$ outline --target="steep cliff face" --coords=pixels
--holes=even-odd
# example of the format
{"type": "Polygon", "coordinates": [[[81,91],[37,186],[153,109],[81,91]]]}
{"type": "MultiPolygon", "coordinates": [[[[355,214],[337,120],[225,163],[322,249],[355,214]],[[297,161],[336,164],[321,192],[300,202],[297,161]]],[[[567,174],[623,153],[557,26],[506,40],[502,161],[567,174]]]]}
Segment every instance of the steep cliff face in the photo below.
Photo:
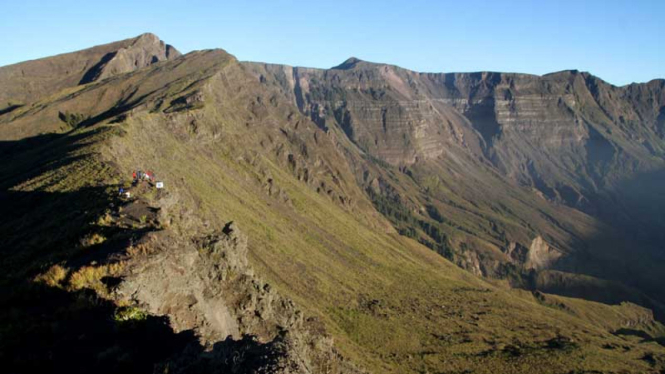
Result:
{"type": "Polygon", "coordinates": [[[324,126],[326,122],[339,125],[356,145],[364,151],[395,166],[409,166],[420,160],[436,159],[454,145],[462,145],[465,151],[484,157],[505,175],[523,184],[530,183],[553,198],[571,199],[576,191],[558,191],[556,184],[571,183],[584,188],[599,188],[618,173],[629,173],[659,165],[650,156],[662,156],[663,92],[665,81],[656,80],[646,84],[614,87],[591,75],[574,71],[555,73],[540,77],[521,74],[489,73],[459,73],[443,74],[417,73],[389,65],[374,64],[352,59],[336,68],[324,70],[255,64],[249,64],[261,77],[272,76],[300,108],[324,126]],[[625,165],[633,160],[640,165],[625,165]]]}
{"type": "Polygon", "coordinates": [[[616,88],[589,74],[570,70],[541,76],[499,73],[418,73],[389,65],[369,63],[353,58],[334,68],[322,70],[252,63],[246,63],[262,83],[278,88],[320,127],[346,138],[347,157],[355,167],[357,179],[401,232],[419,239],[460,265],[479,274],[502,277],[512,273],[515,266],[522,269],[551,268],[621,281],[647,290],[663,300],[662,277],[649,265],[653,260],[662,265],[662,223],[657,212],[665,205],[665,200],[656,192],[663,181],[656,176],[665,166],[665,144],[662,133],[665,104],[662,80],[616,88]],[[534,248],[548,248],[545,261],[530,259],[531,254],[543,252],[520,250],[534,247],[535,240],[541,243],[534,248]],[[616,260],[623,258],[633,270],[629,270],[616,260]],[[641,193],[632,180],[643,180],[641,193]],[[649,200],[653,210],[644,209],[645,202],[649,200]],[[640,255],[633,255],[637,245],[640,255]]]}

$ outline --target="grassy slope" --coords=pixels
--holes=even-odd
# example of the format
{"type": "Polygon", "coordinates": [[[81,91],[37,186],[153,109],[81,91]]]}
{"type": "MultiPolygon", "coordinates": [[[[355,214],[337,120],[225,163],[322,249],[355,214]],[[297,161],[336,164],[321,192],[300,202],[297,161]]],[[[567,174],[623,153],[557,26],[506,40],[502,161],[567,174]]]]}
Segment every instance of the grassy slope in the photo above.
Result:
{"type": "MultiPolygon", "coordinates": [[[[160,136],[154,142],[176,154],[187,153],[192,158],[180,167],[170,163],[161,165],[157,158],[149,162],[169,180],[170,173],[186,180],[182,187],[201,200],[202,207],[221,222],[234,219],[249,235],[254,264],[262,274],[311,313],[320,315],[330,324],[343,352],[376,371],[443,370],[506,371],[515,370],[533,371],[544,362],[550,363],[549,369],[556,372],[573,367],[583,369],[630,369],[636,364],[632,360],[644,354],[642,349],[659,349],[655,343],[632,349],[628,355],[599,347],[609,342],[622,346],[626,342],[607,333],[606,326],[617,328],[630,312],[600,304],[583,303],[581,315],[596,318],[598,310],[606,316],[600,326],[574,318],[558,310],[539,306],[530,297],[499,289],[469,275],[429,250],[407,239],[374,231],[323,197],[291,181],[277,169],[272,170],[277,180],[282,179],[295,207],[281,206],[251,184],[243,183],[252,170],[244,170],[223,155],[208,154],[204,156],[178,142],[160,136]],[[559,335],[571,337],[582,347],[572,352],[541,349],[545,341],[559,335]],[[500,349],[516,342],[521,346],[541,348],[524,357],[510,358],[500,349]],[[191,169],[189,162],[204,166],[191,169]],[[372,307],[372,300],[378,300],[378,306],[372,307]]],[[[153,137],[148,122],[135,125],[146,137],[153,137]]],[[[126,139],[139,140],[134,146],[140,148],[142,137],[130,131],[126,139]]]]}
{"type": "MultiPolygon", "coordinates": [[[[531,296],[497,288],[462,271],[424,247],[408,239],[371,227],[367,218],[370,214],[342,208],[284,171],[269,151],[255,148],[263,129],[246,131],[243,125],[231,122],[208,104],[196,117],[200,127],[224,122],[223,136],[217,143],[207,144],[201,136],[192,134],[183,138],[163,130],[164,122],[160,115],[135,116],[126,126],[127,136],[115,140],[109,153],[124,156],[116,162],[129,166],[139,163],[158,171],[171,187],[182,192],[182,201],[196,201],[199,213],[213,224],[234,219],[249,236],[252,260],[257,271],[313,314],[321,316],[335,335],[343,352],[376,371],[425,371],[462,370],[489,371],[534,370],[547,361],[552,373],[571,368],[590,369],[630,369],[642,354],[641,347],[627,354],[599,348],[608,342],[626,343],[608,334],[607,327],[617,328],[633,313],[630,308],[611,307],[600,304],[582,303],[580,315],[594,314],[593,310],[602,311],[606,317],[601,324],[586,322],[554,308],[540,306],[531,296]],[[266,169],[290,199],[289,205],[267,195],[260,182],[260,169],[266,169]],[[569,351],[543,348],[544,342],[559,335],[574,339],[580,347],[569,351]],[[513,358],[502,349],[511,344],[521,346],[528,354],[513,358]],[[244,162],[240,152],[228,152],[233,148],[256,151],[258,156],[251,162],[244,162]]],[[[184,113],[176,122],[186,120],[184,113]]],[[[648,349],[660,349],[653,343],[648,349]]]]}
{"type": "MultiPolygon", "coordinates": [[[[345,206],[294,177],[275,150],[294,147],[292,142],[279,140],[265,148],[260,141],[279,134],[278,127],[285,123],[290,109],[279,103],[264,119],[248,114],[255,88],[230,61],[228,69],[216,67],[219,72],[209,79],[199,73],[200,67],[192,60],[186,82],[195,82],[194,86],[181,82],[162,91],[166,98],[176,98],[183,89],[210,92],[204,108],[170,115],[148,112],[156,105],[149,95],[137,104],[131,116],[120,124],[111,125],[110,137],[96,138],[94,143],[74,151],[62,148],[60,155],[74,156],[81,151],[86,172],[71,172],[71,163],[6,181],[6,190],[63,192],[122,181],[113,179],[137,167],[153,170],[173,195],[161,205],[172,219],[165,229],[191,235],[234,219],[250,238],[251,259],[256,271],[311,314],[322,317],[343,353],[374,372],[457,372],[468,370],[479,372],[557,372],[579,370],[648,372],[653,367],[641,357],[650,354],[661,360],[664,350],[654,342],[641,343],[639,338],[614,336],[607,331],[618,329],[628,321],[639,321],[642,310],[628,305],[611,306],[561,298],[550,304],[535,299],[529,294],[507,290],[468,274],[421,245],[390,232],[388,226],[372,211],[343,165],[338,165],[343,184],[338,188],[355,202],[345,206]],[[284,194],[270,196],[265,189],[265,175],[269,175],[284,194]],[[103,171],[112,164],[113,172],[103,171]],[[226,94],[216,98],[214,92],[226,94]],[[196,131],[190,126],[195,119],[196,131]]],[[[59,106],[83,110],[99,93],[92,88],[88,93],[48,105],[54,114],[59,106]]],[[[287,128],[311,146],[310,135],[318,132],[311,123],[303,122],[298,129],[287,128]]],[[[71,144],[74,137],[85,135],[107,125],[96,125],[67,134],[60,142],[71,144]]],[[[140,76],[132,74],[112,82],[123,92],[140,76]]],[[[338,160],[330,143],[323,143],[319,155],[338,160]]],[[[48,109],[23,118],[25,125],[48,114],[48,109]]],[[[62,221],[59,228],[75,230],[76,221],[62,221]]],[[[661,328],[646,321],[654,335],[661,328]]],[[[41,150],[56,145],[48,142],[41,150]]]]}

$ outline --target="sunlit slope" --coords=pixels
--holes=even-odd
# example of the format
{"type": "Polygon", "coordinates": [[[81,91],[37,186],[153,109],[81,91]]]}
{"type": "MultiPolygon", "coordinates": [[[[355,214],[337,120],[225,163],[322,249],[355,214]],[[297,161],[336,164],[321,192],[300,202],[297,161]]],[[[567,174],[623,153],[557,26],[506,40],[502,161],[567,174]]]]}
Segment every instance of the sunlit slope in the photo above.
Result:
{"type": "MultiPolygon", "coordinates": [[[[249,238],[250,261],[258,275],[304,310],[307,317],[320,317],[342,354],[372,372],[564,372],[584,370],[642,372],[661,370],[664,350],[657,342],[629,333],[638,330],[656,338],[663,331],[646,310],[632,305],[612,306],[510,290],[477,278],[415,241],[398,235],[363,194],[334,132],[326,132],[302,116],[296,107],[262,85],[233,58],[221,51],[204,51],[90,85],[73,93],[63,92],[33,108],[23,108],[4,121],[25,127],[43,121],[59,122],[58,112],[74,113],[84,119],[54,141],[41,140],[35,148],[10,144],[6,149],[14,161],[32,162],[38,172],[25,174],[3,165],[12,177],[3,180],[3,193],[76,192],[98,185],[112,189],[98,193],[115,193],[115,186],[130,180],[132,169],[151,170],[165,185],[166,195],[151,200],[162,212],[161,230],[186,241],[234,221],[249,238]],[[56,156],[79,157],[81,168],[70,168],[71,163],[58,164],[56,156]],[[50,148],[55,153],[41,161],[50,148]],[[612,335],[623,327],[631,331],[612,335]]],[[[64,216],[57,229],[75,231],[78,222],[64,216]]],[[[72,199],[66,209],[96,213],[72,199]]],[[[2,226],[11,238],[11,221],[2,226]]],[[[41,250],[47,250],[52,239],[46,239],[41,250]]],[[[105,206],[109,201],[92,199],[105,206]]]]}
{"type": "Polygon", "coordinates": [[[566,71],[542,76],[491,72],[465,73],[420,73],[381,63],[371,63],[353,58],[332,69],[317,69],[248,62],[243,63],[265,87],[278,91],[321,128],[336,134],[358,181],[380,212],[402,233],[420,241],[467,270],[490,277],[511,279],[514,284],[531,289],[547,286],[533,281],[534,273],[548,268],[569,274],[571,282],[547,283],[548,290],[611,303],[630,300],[650,307],[663,300],[662,248],[664,227],[660,213],[665,205],[661,191],[665,166],[663,132],[665,105],[665,80],[615,87],[588,73],[566,71]],[[597,285],[608,281],[622,284],[622,292],[592,292],[581,285],[579,273],[597,285]]]}
{"type": "Polygon", "coordinates": [[[153,34],[146,33],[136,37],[90,48],[84,50],[62,54],[0,67],[0,113],[33,103],[41,98],[54,94],[64,89],[97,81],[116,75],[136,70],[164,60],[172,59],[181,55],[176,49],[166,44],[153,34]]]}
{"type": "MultiPolygon", "coordinates": [[[[394,234],[363,198],[335,147],[334,138],[298,116],[294,109],[244,75],[241,66],[228,66],[199,89],[205,103],[202,108],[173,115],[138,113],[119,125],[127,134],[111,140],[106,156],[126,168],[139,164],[159,172],[169,187],[178,192],[178,201],[169,208],[174,216],[173,230],[181,230],[183,234],[232,219],[249,234],[251,260],[259,273],[313,315],[322,317],[344,353],[370,369],[403,371],[464,369],[533,371],[546,361],[553,372],[574,368],[607,370],[632,367],[629,357],[601,347],[609,342],[623,340],[608,333],[632,315],[632,307],[612,307],[583,302],[580,314],[602,312],[609,316],[601,323],[592,322],[596,318],[580,319],[572,308],[544,306],[529,295],[499,289],[460,270],[425,247],[394,234]],[[322,182],[331,187],[333,194],[320,186],[322,182]],[[515,344],[519,353],[510,353],[515,344]]],[[[660,350],[654,342],[647,346],[660,350]]]]}

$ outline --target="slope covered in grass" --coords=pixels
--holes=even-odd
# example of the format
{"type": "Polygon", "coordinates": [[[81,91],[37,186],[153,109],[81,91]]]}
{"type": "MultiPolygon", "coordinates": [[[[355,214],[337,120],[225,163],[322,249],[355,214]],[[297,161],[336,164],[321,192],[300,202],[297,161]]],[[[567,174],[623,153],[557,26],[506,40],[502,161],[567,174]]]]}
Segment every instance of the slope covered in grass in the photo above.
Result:
{"type": "Polygon", "coordinates": [[[375,373],[390,372],[656,372],[662,369],[665,350],[656,340],[664,332],[649,311],[631,304],[613,306],[510,289],[502,283],[491,283],[461,269],[428,248],[397,233],[363,193],[344,155],[343,140],[303,117],[295,106],[264,86],[237,61],[222,51],[201,51],[60,94],[1,118],[2,125],[29,126],[37,122],[60,121],[58,112],[77,112],[89,119],[64,133],[2,144],[2,230],[3,302],[2,354],[16,369],[30,361],[30,342],[40,339],[40,350],[31,364],[40,369],[62,368],[63,363],[48,357],[59,346],[71,346],[71,355],[87,354],[80,367],[135,371],[170,368],[186,372],[212,364],[200,351],[205,347],[223,360],[229,352],[245,352],[248,359],[239,367],[247,371],[280,367],[281,372],[315,371],[353,372],[356,366],[375,373]],[[128,185],[135,169],[151,170],[166,188],[159,192],[147,184],[132,188],[132,199],[119,198],[116,188],[128,185]],[[64,332],[76,324],[74,315],[94,330],[64,332]],[[75,332],[96,331],[101,338],[85,337],[77,343],[75,332]],[[157,331],[162,338],[154,346],[140,343],[157,331]],[[275,356],[288,357],[292,366],[272,363],[275,356]],[[246,237],[246,246],[237,234],[239,229],[246,237]],[[247,265],[240,254],[247,249],[247,265]],[[329,334],[335,349],[327,347],[329,334]],[[212,339],[229,331],[231,336],[212,339]]]}

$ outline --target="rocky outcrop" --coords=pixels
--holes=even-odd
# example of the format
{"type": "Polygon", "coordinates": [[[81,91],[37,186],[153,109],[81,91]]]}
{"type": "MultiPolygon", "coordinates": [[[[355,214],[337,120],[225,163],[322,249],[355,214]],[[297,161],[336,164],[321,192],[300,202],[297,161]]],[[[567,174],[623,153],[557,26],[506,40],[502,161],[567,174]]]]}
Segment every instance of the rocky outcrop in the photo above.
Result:
{"type": "Polygon", "coordinates": [[[194,330],[203,345],[209,347],[212,353],[202,355],[196,351],[186,352],[163,365],[171,372],[180,373],[225,369],[231,372],[284,373],[355,373],[360,372],[334,350],[332,338],[326,334],[322,323],[312,318],[306,318],[291,300],[281,296],[269,285],[255,276],[247,261],[247,239],[233,223],[228,223],[223,230],[187,241],[167,235],[156,235],[150,244],[152,255],[133,259],[114,295],[121,302],[134,304],[154,315],[167,317],[175,332],[194,330]]]}
{"type": "Polygon", "coordinates": [[[541,270],[552,267],[558,258],[562,257],[562,253],[549,245],[541,236],[537,236],[532,242],[527,254],[527,258],[524,264],[527,269],[541,270]]]}
{"type": "Polygon", "coordinates": [[[88,70],[82,78],[79,84],[84,84],[103,79],[119,74],[129,72],[146,67],[154,63],[178,57],[180,54],[176,49],[160,40],[156,35],[148,33],[135,38],[127,47],[120,48],[103,56],[98,63],[88,70]]]}
{"type": "Polygon", "coordinates": [[[552,197],[566,199],[566,191],[557,191],[556,183],[594,184],[604,175],[604,166],[618,154],[615,149],[623,139],[639,139],[639,149],[626,149],[624,157],[638,158],[663,147],[652,139],[658,133],[665,102],[662,79],[638,86],[614,87],[587,73],[569,71],[542,76],[485,72],[437,74],[417,73],[389,65],[369,63],[354,59],[335,68],[322,70],[261,64],[247,65],[267,82],[270,75],[303,111],[323,127],[332,127],[336,123],[362,150],[393,165],[410,165],[418,161],[434,159],[448,153],[446,149],[458,144],[470,152],[480,151],[505,174],[522,183],[532,183],[552,197]],[[575,158],[586,169],[572,180],[565,173],[572,167],[564,162],[563,156],[575,158]],[[545,177],[543,187],[534,180],[534,173],[545,177]],[[545,158],[543,152],[558,154],[557,158],[545,158]],[[644,126],[635,126],[640,120],[644,126]],[[529,164],[535,171],[530,173],[529,164]]]}

